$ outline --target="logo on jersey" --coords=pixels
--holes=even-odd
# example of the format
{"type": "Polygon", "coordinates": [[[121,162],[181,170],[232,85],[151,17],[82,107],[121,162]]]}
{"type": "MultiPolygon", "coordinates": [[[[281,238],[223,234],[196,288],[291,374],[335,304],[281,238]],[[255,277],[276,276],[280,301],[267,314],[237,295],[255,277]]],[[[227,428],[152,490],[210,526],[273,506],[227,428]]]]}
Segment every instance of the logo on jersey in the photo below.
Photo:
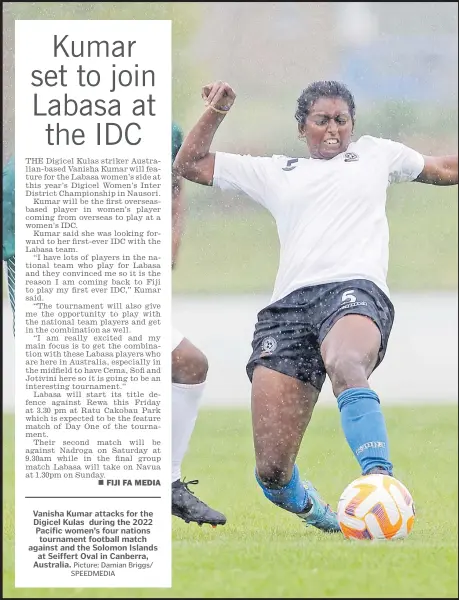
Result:
{"type": "Polygon", "coordinates": [[[359,160],[359,156],[356,153],[352,152],[346,152],[344,156],[344,162],[350,162],[357,161],[359,160]]]}
{"type": "Polygon", "coordinates": [[[277,347],[277,341],[272,337],[267,337],[262,341],[261,350],[261,356],[265,355],[269,355],[273,353],[277,347]]]}
{"type": "Polygon", "coordinates": [[[297,158],[293,159],[289,159],[287,162],[287,163],[286,167],[283,167],[282,170],[286,171],[290,171],[294,169],[297,165],[292,166],[293,164],[298,162],[299,159],[297,158]]]}

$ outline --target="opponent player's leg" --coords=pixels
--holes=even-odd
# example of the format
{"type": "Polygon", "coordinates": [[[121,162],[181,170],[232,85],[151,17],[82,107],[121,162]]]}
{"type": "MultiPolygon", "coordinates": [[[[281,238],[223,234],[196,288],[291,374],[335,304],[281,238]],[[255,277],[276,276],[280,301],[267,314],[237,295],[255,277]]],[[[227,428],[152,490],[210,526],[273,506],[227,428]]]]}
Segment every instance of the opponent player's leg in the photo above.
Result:
{"type": "Polygon", "coordinates": [[[319,394],[318,390],[310,384],[261,365],[256,365],[252,377],[252,422],[256,464],[256,478],[266,498],[278,506],[299,516],[307,524],[329,532],[338,532],[339,528],[336,516],[327,504],[322,501],[316,489],[308,482],[301,482],[299,471],[295,461],[306,429],[319,394]]]}
{"type": "Polygon", "coordinates": [[[386,427],[378,396],[370,387],[368,378],[378,363],[381,349],[381,331],[371,318],[358,314],[347,314],[336,321],[326,335],[321,345],[321,354],[337,400],[341,416],[342,427],[347,441],[360,465],[363,474],[379,472],[392,474],[393,466],[389,459],[389,447],[386,427]]]}
{"type": "MultiPolygon", "coordinates": [[[[172,352],[172,481],[175,482],[181,478],[181,466],[189,444],[196,422],[201,398],[204,390],[208,367],[206,356],[188,340],[180,335],[181,338],[172,352]]],[[[174,335],[178,338],[179,334],[174,331],[174,335]]]]}
{"type": "Polygon", "coordinates": [[[204,354],[189,341],[174,330],[173,334],[172,369],[172,514],[188,522],[209,523],[213,525],[223,524],[227,521],[224,515],[213,509],[197,498],[193,492],[189,489],[189,485],[199,483],[195,480],[186,482],[181,480],[181,465],[188,448],[195,425],[198,413],[200,400],[204,390],[208,367],[207,359],[204,354]]]}

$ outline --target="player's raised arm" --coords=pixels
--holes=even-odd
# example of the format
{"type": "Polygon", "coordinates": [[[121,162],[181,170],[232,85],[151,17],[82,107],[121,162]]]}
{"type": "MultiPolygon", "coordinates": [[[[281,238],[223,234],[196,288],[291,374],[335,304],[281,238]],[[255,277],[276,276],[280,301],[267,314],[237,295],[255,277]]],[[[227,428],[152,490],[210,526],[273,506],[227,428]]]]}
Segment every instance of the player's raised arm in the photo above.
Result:
{"type": "Polygon", "coordinates": [[[203,87],[201,94],[206,106],[205,111],[185,138],[173,164],[174,174],[185,178],[191,181],[205,185],[212,185],[214,171],[215,155],[209,151],[213,138],[220,124],[232,106],[236,97],[234,90],[225,82],[218,81],[203,87]]]}
{"type": "Polygon", "coordinates": [[[416,182],[442,186],[457,185],[458,183],[458,155],[451,155],[449,156],[424,156],[424,168],[416,179],[416,182]]]}

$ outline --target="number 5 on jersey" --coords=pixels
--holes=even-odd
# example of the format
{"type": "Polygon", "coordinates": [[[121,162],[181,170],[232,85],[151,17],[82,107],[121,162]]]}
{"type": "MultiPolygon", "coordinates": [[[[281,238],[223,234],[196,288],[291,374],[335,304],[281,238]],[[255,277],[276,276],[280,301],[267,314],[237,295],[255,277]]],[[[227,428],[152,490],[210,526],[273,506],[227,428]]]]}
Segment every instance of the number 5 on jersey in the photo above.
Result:
{"type": "Polygon", "coordinates": [[[353,296],[353,292],[356,290],[351,289],[353,290],[348,290],[343,293],[341,301],[342,303],[347,302],[356,302],[356,298],[354,294],[353,296]]]}

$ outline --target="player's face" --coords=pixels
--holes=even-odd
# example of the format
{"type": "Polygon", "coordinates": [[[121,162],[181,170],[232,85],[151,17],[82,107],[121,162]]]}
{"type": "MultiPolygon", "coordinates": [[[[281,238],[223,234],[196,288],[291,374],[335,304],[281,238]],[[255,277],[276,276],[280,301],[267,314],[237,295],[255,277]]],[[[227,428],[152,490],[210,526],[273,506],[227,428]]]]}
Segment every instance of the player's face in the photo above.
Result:
{"type": "Polygon", "coordinates": [[[309,113],[300,129],[301,135],[305,137],[311,156],[315,158],[330,159],[342,152],[345,152],[350,142],[353,129],[353,124],[348,105],[345,101],[340,98],[319,98],[312,106],[309,113]]]}

